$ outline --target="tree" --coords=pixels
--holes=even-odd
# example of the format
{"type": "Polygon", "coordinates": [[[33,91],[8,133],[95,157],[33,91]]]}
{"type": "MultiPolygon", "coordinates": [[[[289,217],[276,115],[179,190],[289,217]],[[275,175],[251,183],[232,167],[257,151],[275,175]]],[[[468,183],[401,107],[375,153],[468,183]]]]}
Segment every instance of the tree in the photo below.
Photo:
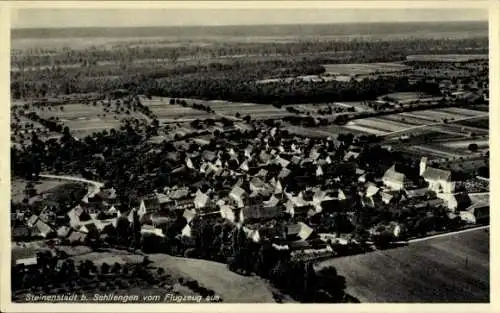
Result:
{"type": "Polygon", "coordinates": [[[471,143],[470,145],[469,143],[468,149],[472,152],[476,152],[478,149],[478,145],[475,143],[471,143]]]}
{"type": "Polygon", "coordinates": [[[100,272],[103,276],[104,275],[108,274],[110,269],[110,266],[105,262],[101,265],[100,272]]]}

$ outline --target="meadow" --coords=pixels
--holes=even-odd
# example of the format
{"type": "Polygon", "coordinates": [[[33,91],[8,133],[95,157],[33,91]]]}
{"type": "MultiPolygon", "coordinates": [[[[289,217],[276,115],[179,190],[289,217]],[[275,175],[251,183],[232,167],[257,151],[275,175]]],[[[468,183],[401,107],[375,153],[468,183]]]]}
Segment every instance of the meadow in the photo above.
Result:
{"type": "Polygon", "coordinates": [[[405,70],[409,68],[403,64],[395,63],[366,63],[362,64],[326,64],[322,65],[325,69],[326,73],[332,75],[365,75],[378,73],[382,73],[397,72],[405,70]]]}
{"type": "Polygon", "coordinates": [[[489,234],[484,230],[473,231],[436,238],[410,244],[409,246],[359,255],[332,259],[319,263],[316,267],[335,266],[339,274],[345,276],[347,281],[347,292],[357,298],[362,302],[456,302],[489,302],[489,234]]]}

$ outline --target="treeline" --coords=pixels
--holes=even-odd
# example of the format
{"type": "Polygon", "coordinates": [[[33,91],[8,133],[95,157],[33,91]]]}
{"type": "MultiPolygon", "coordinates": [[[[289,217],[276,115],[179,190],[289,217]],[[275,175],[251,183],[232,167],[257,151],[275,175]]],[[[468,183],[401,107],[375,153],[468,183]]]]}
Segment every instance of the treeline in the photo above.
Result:
{"type": "Polygon", "coordinates": [[[239,55],[265,56],[274,55],[294,56],[300,54],[337,53],[364,54],[368,51],[375,56],[387,55],[399,52],[403,55],[432,52],[434,48],[440,47],[439,53],[454,53],[462,51],[464,47],[483,50],[475,50],[476,53],[487,53],[488,37],[453,39],[403,39],[372,41],[363,39],[341,40],[307,40],[291,42],[241,43],[216,43],[204,46],[198,45],[161,46],[137,46],[121,47],[110,50],[93,48],[81,51],[75,50],[69,50],[49,55],[33,55],[17,56],[13,61],[13,65],[21,67],[27,67],[68,64],[94,64],[98,62],[107,61],[121,63],[127,63],[133,60],[148,59],[166,59],[174,63],[183,58],[205,59],[239,55]]]}

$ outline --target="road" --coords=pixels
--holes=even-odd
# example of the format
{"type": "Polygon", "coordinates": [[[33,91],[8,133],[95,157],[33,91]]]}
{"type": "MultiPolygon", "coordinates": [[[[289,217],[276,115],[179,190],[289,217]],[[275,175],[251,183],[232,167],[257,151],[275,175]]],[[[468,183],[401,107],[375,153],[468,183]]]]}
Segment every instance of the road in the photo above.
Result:
{"type": "Polygon", "coordinates": [[[103,183],[86,179],[78,177],[68,176],[63,176],[47,174],[41,174],[38,176],[45,178],[63,180],[69,181],[80,182],[90,184],[91,184],[99,188],[101,188],[105,185],[103,183]]]}
{"type": "Polygon", "coordinates": [[[451,232],[436,235],[420,238],[410,240],[406,243],[412,244],[413,243],[425,241],[437,238],[449,236],[474,231],[485,229],[489,229],[490,225],[486,225],[486,226],[475,227],[467,229],[451,232]]]}

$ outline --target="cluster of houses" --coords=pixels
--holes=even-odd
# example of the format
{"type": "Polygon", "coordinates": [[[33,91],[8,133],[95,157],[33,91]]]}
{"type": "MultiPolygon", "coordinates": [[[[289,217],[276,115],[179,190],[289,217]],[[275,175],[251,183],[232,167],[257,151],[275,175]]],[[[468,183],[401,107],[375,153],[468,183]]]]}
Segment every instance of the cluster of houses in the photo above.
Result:
{"type": "MultiPolygon", "coordinates": [[[[88,236],[99,237],[114,233],[121,218],[133,224],[135,213],[139,218],[141,233],[162,237],[166,235],[164,226],[181,217],[185,218],[186,224],[177,236],[192,237],[193,222],[196,217],[223,220],[242,228],[250,239],[256,242],[271,238],[275,249],[288,249],[299,255],[328,255],[334,252],[328,244],[350,244],[348,240],[338,234],[321,233],[309,221],[312,217],[327,215],[348,206],[352,196],[347,188],[356,185],[363,206],[371,210],[381,206],[411,207],[422,210],[443,206],[466,222],[475,223],[488,217],[489,204],[488,196],[456,192],[456,183],[451,172],[429,166],[426,158],[422,158],[417,175],[422,182],[417,183],[395,165],[386,170],[382,177],[376,177],[357,167],[355,161],[363,151],[360,147],[350,146],[341,156],[337,155],[339,142],[331,138],[321,139],[302,138],[285,133],[278,127],[252,124],[254,133],[241,132],[240,142],[227,141],[222,145],[211,146],[207,143],[198,142],[198,149],[190,149],[183,152],[172,152],[172,160],[177,160],[179,166],[175,170],[178,174],[196,176],[199,182],[193,185],[181,186],[171,186],[156,190],[140,200],[137,208],[125,208],[117,202],[116,189],[91,186],[82,201],[68,212],[65,217],[54,217],[49,209],[29,218],[26,224],[35,236],[45,238],[56,236],[67,240],[71,243],[84,243],[88,236]],[[338,174],[333,175],[339,163],[354,164],[354,181],[350,181],[338,174]],[[302,179],[306,182],[300,188],[290,188],[290,182],[302,179]],[[280,217],[287,217],[285,224],[279,224],[280,217]]],[[[391,224],[386,227],[397,237],[400,232],[399,226],[391,224]]]]}

